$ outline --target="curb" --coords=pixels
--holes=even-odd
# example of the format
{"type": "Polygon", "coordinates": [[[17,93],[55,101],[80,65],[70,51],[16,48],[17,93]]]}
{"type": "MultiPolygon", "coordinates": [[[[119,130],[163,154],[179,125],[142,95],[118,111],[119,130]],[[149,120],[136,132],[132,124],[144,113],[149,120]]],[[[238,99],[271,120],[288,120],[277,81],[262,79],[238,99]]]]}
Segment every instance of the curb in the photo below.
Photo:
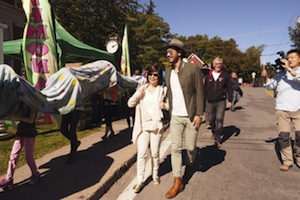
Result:
{"type": "Polygon", "coordinates": [[[99,200],[110,188],[119,178],[121,178],[124,173],[136,162],[137,153],[135,153],[135,154],[125,162],[124,163],[120,168],[116,170],[110,178],[96,191],[94,193],[89,199],[90,200],[99,200]]]}

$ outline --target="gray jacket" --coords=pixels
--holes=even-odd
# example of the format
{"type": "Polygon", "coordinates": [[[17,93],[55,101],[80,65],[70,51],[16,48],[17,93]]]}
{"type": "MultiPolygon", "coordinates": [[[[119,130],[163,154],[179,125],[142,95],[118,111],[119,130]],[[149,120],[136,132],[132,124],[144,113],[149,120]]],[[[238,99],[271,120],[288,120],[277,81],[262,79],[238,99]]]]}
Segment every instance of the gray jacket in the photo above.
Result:
{"type": "MultiPolygon", "coordinates": [[[[186,63],[182,61],[180,65],[178,75],[180,83],[182,89],[187,110],[188,114],[189,119],[190,117],[191,123],[193,120],[195,115],[202,116],[204,111],[204,103],[203,80],[203,76],[200,67],[192,63],[186,63]]],[[[166,85],[168,89],[167,94],[169,101],[169,112],[171,116],[172,110],[172,94],[170,86],[170,79],[171,71],[174,67],[168,67],[166,70],[166,85]]]]}

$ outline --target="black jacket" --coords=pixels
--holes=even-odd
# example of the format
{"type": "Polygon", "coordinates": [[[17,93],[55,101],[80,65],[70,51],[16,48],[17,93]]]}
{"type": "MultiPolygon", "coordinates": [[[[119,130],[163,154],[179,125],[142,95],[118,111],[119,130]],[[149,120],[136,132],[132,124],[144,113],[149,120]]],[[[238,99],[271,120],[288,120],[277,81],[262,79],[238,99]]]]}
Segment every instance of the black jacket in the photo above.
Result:
{"type": "Polygon", "coordinates": [[[238,91],[240,96],[242,97],[243,96],[243,92],[240,87],[237,79],[231,78],[231,82],[233,91],[238,91]]]}
{"type": "Polygon", "coordinates": [[[205,99],[209,102],[217,102],[223,100],[228,99],[229,102],[232,102],[233,96],[232,91],[231,78],[229,74],[226,71],[222,70],[217,80],[215,81],[212,74],[213,70],[212,70],[205,76],[204,89],[205,99]]]}

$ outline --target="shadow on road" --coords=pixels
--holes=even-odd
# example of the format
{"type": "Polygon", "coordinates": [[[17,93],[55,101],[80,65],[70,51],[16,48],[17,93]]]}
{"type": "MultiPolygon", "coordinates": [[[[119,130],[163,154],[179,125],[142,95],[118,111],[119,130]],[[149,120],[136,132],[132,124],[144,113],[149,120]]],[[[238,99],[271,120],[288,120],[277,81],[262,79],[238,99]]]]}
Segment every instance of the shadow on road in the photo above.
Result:
{"type": "Polygon", "coordinates": [[[240,129],[238,127],[234,126],[225,126],[227,127],[223,127],[223,135],[221,141],[221,143],[223,143],[227,140],[232,136],[235,135],[233,136],[238,136],[240,133],[240,129]]]}
{"type": "Polygon", "coordinates": [[[42,177],[37,185],[31,186],[27,185],[28,181],[24,181],[19,183],[9,190],[0,193],[0,199],[12,200],[17,199],[22,199],[29,196],[31,200],[38,200],[42,199],[45,200],[62,199],[94,185],[98,183],[111,166],[114,161],[111,157],[107,156],[107,154],[111,153],[123,148],[131,143],[131,129],[125,129],[114,137],[109,139],[105,142],[101,141],[96,143],[88,149],[78,152],[78,159],[70,165],[66,165],[67,155],[64,155],[54,158],[38,168],[43,169],[49,169],[41,175],[42,177]]]}
{"type": "MultiPolygon", "coordinates": [[[[201,172],[205,172],[214,166],[222,163],[225,159],[226,152],[223,150],[219,149],[214,146],[207,146],[201,149],[197,148],[197,156],[196,156],[194,165],[193,169],[190,174],[184,177],[184,181],[186,185],[187,184],[189,180],[195,172],[199,171],[201,172]]],[[[168,155],[165,159],[161,164],[160,167],[159,176],[163,176],[164,175],[172,172],[171,161],[171,155],[168,155]]],[[[185,157],[186,153],[186,150],[183,150],[183,165],[185,165],[186,161],[185,157]]],[[[182,168],[183,170],[183,174],[184,172],[184,168],[182,168]]],[[[150,181],[148,179],[146,183],[150,181]]]]}
{"type": "Polygon", "coordinates": [[[214,166],[222,163],[225,159],[226,151],[225,151],[221,149],[217,148],[213,145],[214,146],[207,146],[201,149],[198,149],[198,154],[195,161],[195,171],[205,172],[207,171],[214,166]]]}

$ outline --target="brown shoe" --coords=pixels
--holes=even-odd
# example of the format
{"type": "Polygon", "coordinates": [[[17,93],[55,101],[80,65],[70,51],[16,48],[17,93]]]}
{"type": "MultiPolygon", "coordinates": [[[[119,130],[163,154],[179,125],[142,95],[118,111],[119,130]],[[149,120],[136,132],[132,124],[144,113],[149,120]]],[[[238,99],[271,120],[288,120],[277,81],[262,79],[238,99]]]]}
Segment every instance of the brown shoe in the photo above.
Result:
{"type": "Polygon", "coordinates": [[[283,164],[280,168],[281,171],[287,171],[293,166],[291,165],[283,164]]]}
{"type": "Polygon", "coordinates": [[[183,180],[179,177],[175,177],[174,179],[174,183],[172,188],[166,193],[165,197],[169,199],[174,198],[178,193],[183,191],[184,187],[182,181],[183,180]]]}

